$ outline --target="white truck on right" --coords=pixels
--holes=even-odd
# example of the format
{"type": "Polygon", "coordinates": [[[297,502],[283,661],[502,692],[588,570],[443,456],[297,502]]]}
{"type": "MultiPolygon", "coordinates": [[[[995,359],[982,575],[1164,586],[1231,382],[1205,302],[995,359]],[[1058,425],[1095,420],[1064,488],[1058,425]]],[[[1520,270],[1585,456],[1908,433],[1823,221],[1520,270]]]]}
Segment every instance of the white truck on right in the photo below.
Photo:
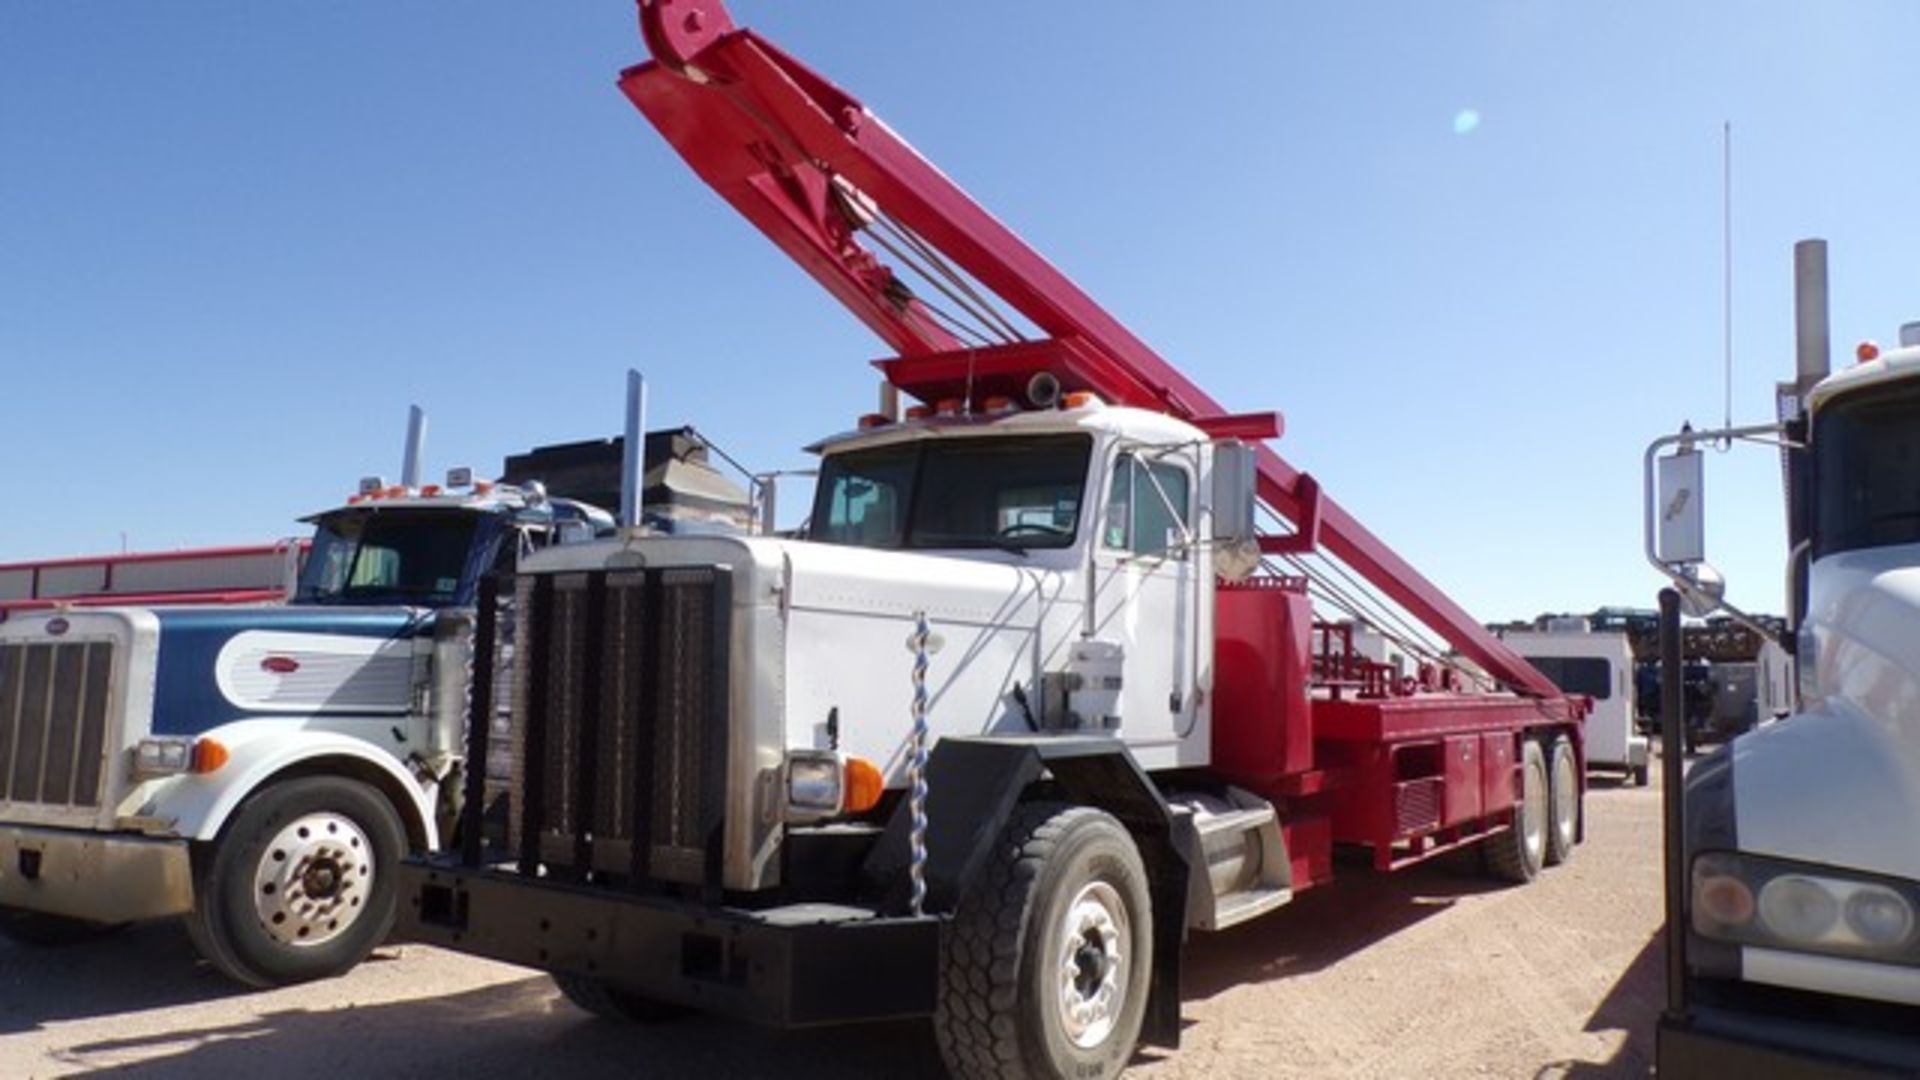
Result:
{"type": "MultiPolygon", "coordinates": [[[[1648,449],[1648,554],[1673,580],[1693,615],[1725,608],[1720,579],[1703,560],[1699,447],[1715,439],[1777,442],[1786,454],[1790,554],[1787,578],[1799,700],[1788,716],[1740,735],[1668,781],[1668,1001],[1658,1029],[1657,1058],[1661,1076],[1920,1075],[1920,323],[1903,326],[1898,349],[1861,344],[1854,365],[1827,375],[1824,243],[1809,240],[1796,247],[1800,344],[1799,381],[1781,386],[1781,424],[1666,437],[1648,449]]],[[[1671,667],[1679,667],[1676,634],[1671,667]]]]}

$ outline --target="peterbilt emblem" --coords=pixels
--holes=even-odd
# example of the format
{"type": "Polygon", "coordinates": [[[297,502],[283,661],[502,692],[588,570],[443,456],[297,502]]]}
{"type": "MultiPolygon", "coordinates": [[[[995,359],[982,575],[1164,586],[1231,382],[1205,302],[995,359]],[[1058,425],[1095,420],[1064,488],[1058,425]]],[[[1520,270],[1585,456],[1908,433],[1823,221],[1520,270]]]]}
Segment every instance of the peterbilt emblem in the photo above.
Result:
{"type": "Polygon", "coordinates": [[[288,656],[272,655],[262,659],[259,666],[263,671],[275,674],[290,674],[299,670],[301,665],[298,660],[288,656]]]}
{"type": "Polygon", "coordinates": [[[56,617],[45,623],[45,630],[49,635],[56,636],[64,635],[70,628],[70,622],[65,617],[56,617]]]}

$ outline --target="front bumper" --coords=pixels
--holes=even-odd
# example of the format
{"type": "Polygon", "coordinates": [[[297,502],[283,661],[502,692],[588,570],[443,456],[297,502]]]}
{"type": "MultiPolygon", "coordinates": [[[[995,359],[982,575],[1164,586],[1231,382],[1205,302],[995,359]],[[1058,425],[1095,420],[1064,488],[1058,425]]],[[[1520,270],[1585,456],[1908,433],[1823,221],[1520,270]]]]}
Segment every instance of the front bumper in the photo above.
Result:
{"type": "Polygon", "coordinates": [[[1696,1007],[1683,1019],[1662,1018],[1657,1031],[1656,1070],[1661,1077],[1761,1077],[1788,1080],[1841,1077],[1920,1076],[1920,1032],[1871,1032],[1856,1028],[1718,1008],[1696,1007]]]}
{"type": "Polygon", "coordinates": [[[34,826],[0,824],[0,905],[91,921],[115,923],[185,914],[193,905],[192,875],[187,841],[34,826]]]}
{"type": "Polygon", "coordinates": [[[817,903],[754,910],[571,885],[461,865],[451,857],[409,859],[400,869],[398,931],[403,938],[539,969],[603,980],[632,992],[714,1013],[784,1027],[929,1016],[935,1007],[941,920],[934,917],[884,918],[864,909],[817,903]]]}

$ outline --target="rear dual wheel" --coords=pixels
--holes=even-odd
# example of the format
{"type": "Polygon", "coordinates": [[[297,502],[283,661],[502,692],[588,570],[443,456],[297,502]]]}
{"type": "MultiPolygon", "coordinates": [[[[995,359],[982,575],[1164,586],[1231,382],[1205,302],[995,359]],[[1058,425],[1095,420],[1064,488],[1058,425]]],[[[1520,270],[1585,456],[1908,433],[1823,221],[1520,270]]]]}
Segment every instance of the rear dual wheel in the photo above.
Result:
{"type": "Polygon", "coordinates": [[[1482,850],[1486,870],[1495,877],[1518,884],[1532,881],[1543,867],[1568,860],[1579,838],[1582,806],[1577,762],[1569,738],[1560,734],[1544,745],[1540,740],[1528,738],[1521,745],[1521,790],[1512,811],[1509,828],[1483,841],[1482,850]]]}
{"type": "Polygon", "coordinates": [[[1549,808],[1550,822],[1544,863],[1556,866],[1570,858],[1579,839],[1582,807],[1579,769],[1570,738],[1564,735],[1553,737],[1546,752],[1550,777],[1549,808]]]}

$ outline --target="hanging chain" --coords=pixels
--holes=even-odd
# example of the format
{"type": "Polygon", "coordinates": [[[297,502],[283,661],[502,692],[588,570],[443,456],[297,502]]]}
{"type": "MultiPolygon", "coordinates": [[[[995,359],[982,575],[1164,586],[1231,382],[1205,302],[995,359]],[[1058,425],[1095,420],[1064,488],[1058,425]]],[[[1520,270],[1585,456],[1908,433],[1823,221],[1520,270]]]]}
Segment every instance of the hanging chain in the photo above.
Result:
{"type": "Polygon", "coordinates": [[[909,769],[910,849],[911,912],[916,917],[922,915],[926,893],[925,866],[927,860],[926,839],[927,817],[926,813],[928,740],[926,672],[928,667],[929,624],[924,610],[914,612],[915,628],[911,641],[914,657],[911,675],[912,687],[912,749],[909,769]]]}

